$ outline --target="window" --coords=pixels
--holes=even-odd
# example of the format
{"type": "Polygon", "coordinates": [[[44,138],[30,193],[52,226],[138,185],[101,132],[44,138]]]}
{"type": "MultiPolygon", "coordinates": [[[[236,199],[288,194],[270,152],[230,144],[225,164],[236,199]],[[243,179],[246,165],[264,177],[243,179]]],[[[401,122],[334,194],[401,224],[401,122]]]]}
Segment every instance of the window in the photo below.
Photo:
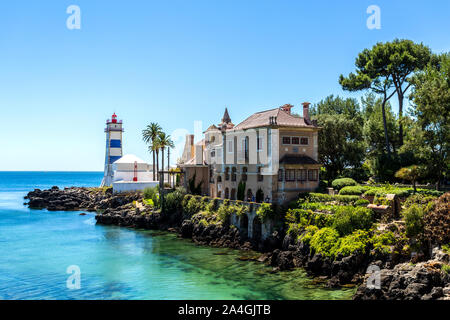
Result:
{"type": "Polygon", "coordinates": [[[283,181],[283,170],[281,169],[279,169],[278,174],[278,181],[283,181]]]}
{"type": "Polygon", "coordinates": [[[242,172],[242,181],[247,181],[247,167],[243,167],[242,172]]]}
{"type": "Polygon", "coordinates": [[[211,157],[214,158],[216,153],[214,148],[211,152],[211,157]]]}
{"type": "Polygon", "coordinates": [[[289,169],[290,170],[286,170],[286,181],[295,181],[295,170],[289,169]]]}
{"type": "Polygon", "coordinates": [[[300,181],[306,181],[307,179],[307,170],[305,169],[299,169],[301,170],[297,170],[297,180],[300,181]]]}
{"type": "Polygon", "coordinates": [[[227,167],[225,170],[225,179],[227,182],[230,178],[229,172],[229,168],[227,167]]]}
{"type": "Polygon", "coordinates": [[[291,144],[291,137],[282,137],[282,143],[285,145],[291,144]]]}
{"type": "Polygon", "coordinates": [[[262,182],[264,177],[261,173],[261,167],[258,167],[258,170],[257,179],[260,183],[261,180],[262,182]]]}
{"type": "Polygon", "coordinates": [[[257,151],[262,151],[263,149],[263,137],[258,137],[257,140],[257,151]]]}
{"type": "Polygon", "coordinates": [[[218,183],[221,183],[222,182],[222,178],[221,175],[218,175],[217,180],[218,183]]]}
{"type": "Polygon", "coordinates": [[[308,170],[308,180],[311,181],[317,181],[318,179],[318,170],[316,169],[311,169],[313,170],[308,170]]]}
{"type": "Polygon", "coordinates": [[[300,138],[298,137],[292,137],[292,141],[291,139],[293,145],[299,145],[300,143],[300,138]]]}
{"type": "Polygon", "coordinates": [[[300,140],[300,144],[303,145],[308,145],[308,137],[302,137],[300,140]]]}
{"type": "Polygon", "coordinates": [[[234,167],[232,168],[231,181],[236,181],[236,167],[234,167]]]}
{"type": "Polygon", "coordinates": [[[233,147],[233,141],[231,140],[229,141],[228,142],[228,153],[232,153],[234,152],[233,147]]]}

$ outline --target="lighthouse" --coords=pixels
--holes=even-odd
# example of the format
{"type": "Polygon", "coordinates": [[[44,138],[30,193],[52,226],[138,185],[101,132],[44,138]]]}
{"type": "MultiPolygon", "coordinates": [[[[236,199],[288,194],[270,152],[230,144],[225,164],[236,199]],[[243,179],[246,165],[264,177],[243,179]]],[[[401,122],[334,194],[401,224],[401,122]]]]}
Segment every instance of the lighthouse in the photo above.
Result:
{"type": "Polygon", "coordinates": [[[123,131],[122,124],[122,120],[118,120],[116,114],[114,113],[111,118],[107,120],[106,125],[105,131],[106,135],[106,150],[105,161],[104,176],[100,187],[108,186],[112,186],[114,173],[112,164],[117,160],[121,158],[123,154],[122,149],[122,135],[123,131]]]}

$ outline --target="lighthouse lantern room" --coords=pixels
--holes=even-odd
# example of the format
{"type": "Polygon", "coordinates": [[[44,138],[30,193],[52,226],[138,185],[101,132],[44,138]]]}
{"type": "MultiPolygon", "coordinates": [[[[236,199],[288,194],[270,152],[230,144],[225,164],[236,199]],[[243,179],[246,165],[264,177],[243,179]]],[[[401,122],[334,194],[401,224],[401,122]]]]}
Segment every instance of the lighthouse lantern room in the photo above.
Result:
{"type": "Polygon", "coordinates": [[[123,130],[122,125],[122,121],[117,119],[117,115],[114,113],[111,118],[107,120],[106,125],[105,131],[106,135],[106,150],[105,161],[104,176],[101,185],[102,187],[107,186],[112,186],[114,173],[112,165],[114,162],[121,158],[123,154],[122,149],[122,136],[123,130]]]}

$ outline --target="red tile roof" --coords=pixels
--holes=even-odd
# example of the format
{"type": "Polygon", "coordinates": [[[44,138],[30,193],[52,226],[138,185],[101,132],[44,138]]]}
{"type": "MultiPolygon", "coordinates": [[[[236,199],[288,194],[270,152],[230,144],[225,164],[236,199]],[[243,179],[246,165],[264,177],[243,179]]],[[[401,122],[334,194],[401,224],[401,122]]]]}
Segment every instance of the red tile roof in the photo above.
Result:
{"type": "Polygon", "coordinates": [[[280,108],[276,108],[265,111],[259,112],[252,115],[234,127],[233,130],[240,130],[261,127],[272,125],[271,121],[272,117],[276,117],[274,125],[281,127],[309,127],[314,128],[318,127],[310,121],[306,121],[303,117],[292,115],[285,111],[280,108]]]}

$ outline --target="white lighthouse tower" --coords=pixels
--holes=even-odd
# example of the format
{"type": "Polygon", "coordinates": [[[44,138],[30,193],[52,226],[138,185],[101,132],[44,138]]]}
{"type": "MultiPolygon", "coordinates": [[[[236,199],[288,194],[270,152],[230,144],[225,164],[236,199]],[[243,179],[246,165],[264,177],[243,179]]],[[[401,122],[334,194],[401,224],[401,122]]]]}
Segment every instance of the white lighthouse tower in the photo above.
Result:
{"type": "Polygon", "coordinates": [[[122,124],[122,120],[117,120],[117,116],[114,112],[112,118],[107,120],[106,125],[105,131],[106,135],[106,152],[105,161],[104,176],[100,187],[108,186],[112,186],[114,173],[112,163],[121,158],[123,154],[122,149],[122,135],[123,131],[122,124]]]}

